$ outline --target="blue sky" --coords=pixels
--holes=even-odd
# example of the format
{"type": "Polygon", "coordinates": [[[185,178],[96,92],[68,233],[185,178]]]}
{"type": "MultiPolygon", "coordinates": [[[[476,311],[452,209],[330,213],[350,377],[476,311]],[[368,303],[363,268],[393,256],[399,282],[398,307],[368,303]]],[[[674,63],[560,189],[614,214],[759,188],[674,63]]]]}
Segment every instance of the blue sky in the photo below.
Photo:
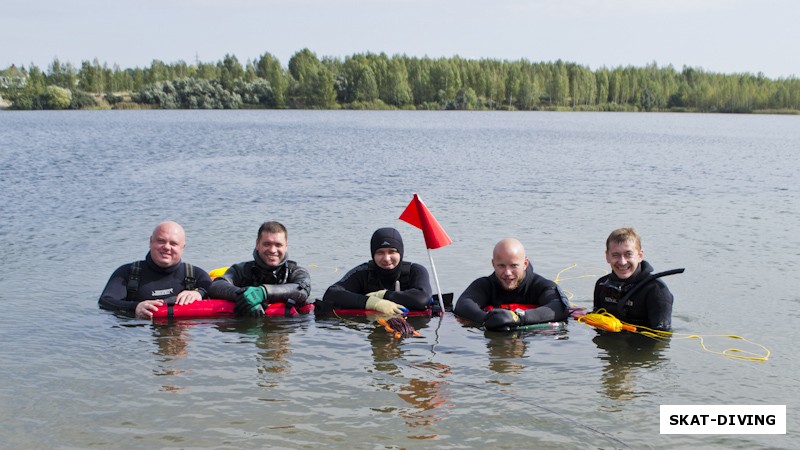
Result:
{"type": "Polygon", "coordinates": [[[800,38],[800,1],[791,0],[345,0],[4,0],[0,13],[0,68],[16,65],[47,67],[55,57],[79,67],[82,61],[97,61],[124,68],[149,66],[154,59],[166,62],[216,62],[233,53],[242,63],[270,52],[285,66],[292,54],[307,47],[319,56],[342,57],[371,51],[422,57],[453,57],[540,61],[565,60],[590,67],[643,66],[654,61],[660,66],[689,66],[719,73],[762,72],[770,78],[800,76],[800,60],[797,48],[800,38]]]}

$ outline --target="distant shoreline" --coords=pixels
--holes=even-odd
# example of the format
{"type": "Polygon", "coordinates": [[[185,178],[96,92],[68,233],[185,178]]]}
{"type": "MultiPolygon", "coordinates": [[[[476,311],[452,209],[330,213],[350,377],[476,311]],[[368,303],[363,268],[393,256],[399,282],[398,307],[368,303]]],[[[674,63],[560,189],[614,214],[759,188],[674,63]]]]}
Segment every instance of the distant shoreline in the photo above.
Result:
{"type": "Polygon", "coordinates": [[[591,69],[580,64],[562,61],[544,62],[493,60],[468,60],[457,57],[435,59],[370,53],[348,56],[344,58],[319,57],[307,48],[294,54],[285,67],[269,53],[243,64],[232,54],[217,62],[189,64],[182,61],[170,65],[156,60],[150,67],[126,69],[84,61],[79,68],[54,60],[46,72],[36,67],[10,67],[0,71],[0,96],[11,102],[7,109],[33,110],[52,109],[197,109],[446,110],[662,112],[800,114],[800,78],[793,77],[772,80],[760,73],[723,74],[706,72],[699,68],[649,65],[591,69]]]}

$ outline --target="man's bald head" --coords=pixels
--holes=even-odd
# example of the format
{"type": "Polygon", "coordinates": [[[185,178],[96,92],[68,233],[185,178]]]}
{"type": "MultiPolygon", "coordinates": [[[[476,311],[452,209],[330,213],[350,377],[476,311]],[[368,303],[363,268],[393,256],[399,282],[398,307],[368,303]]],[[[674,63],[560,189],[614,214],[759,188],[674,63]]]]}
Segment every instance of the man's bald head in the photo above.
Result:
{"type": "Polygon", "coordinates": [[[521,255],[524,259],[526,256],[525,250],[522,243],[518,240],[514,238],[505,238],[498,242],[495,246],[493,252],[493,258],[497,257],[497,255],[505,256],[514,255],[521,255]]]}
{"type": "Polygon", "coordinates": [[[185,245],[185,233],[183,227],[174,221],[165,221],[156,226],[150,238],[150,255],[154,263],[160,267],[165,268],[171,267],[180,262],[185,245]]]}
{"type": "Polygon", "coordinates": [[[512,238],[505,238],[496,244],[493,251],[492,263],[496,276],[505,290],[514,290],[522,283],[525,277],[525,273],[529,263],[525,251],[524,247],[519,240],[512,238]]]}

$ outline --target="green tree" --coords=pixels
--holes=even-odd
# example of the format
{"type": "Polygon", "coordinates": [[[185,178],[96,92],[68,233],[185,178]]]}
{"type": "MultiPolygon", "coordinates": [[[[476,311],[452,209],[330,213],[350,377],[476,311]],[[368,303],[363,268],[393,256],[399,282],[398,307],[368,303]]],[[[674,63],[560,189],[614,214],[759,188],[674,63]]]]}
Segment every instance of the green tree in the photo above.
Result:
{"type": "Polygon", "coordinates": [[[286,97],[288,81],[278,59],[274,57],[269,53],[266,53],[260,57],[255,66],[256,75],[266,80],[272,88],[273,93],[275,97],[275,107],[283,109],[286,105],[286,97]]]}
{"type": "Polygon", "coordinates": [[[376,54],[372,53],[366,53],[365,58],[368,66],[369,66],[375,80],[378,98],[387,103],[388,103],[392,88],[389,77],[389,59],[385,53],[376,54]]]}
{"type": "Polygon", "coordinates": [[[573,107],[580,105],[592,105],[596,94],[596,83],[594,75],[589,69],[578,65],[570,65],[569,70],[569,77],[570,95],[572,99],[572,103],[573,107]]]}
{"type": "Polygon", "coordinates": [[[609,102],[610,88],[609,70],[604,67],[595,72],[596,88],[596,104],[603,105],[609,102]]]}
{"type": "Polygon", "coordinates": [[[411,88],[408,81],[408,72],[403,62],[398,59],[392,59],[389,64],[387,75],[388,92],[386,94],[385,102],[389,104],[401,107],[412,103],[413,99],[411,88]]]}
{"type": "Polygon", "coordinates": [[[488,82],[487,84],[489,91],[487,94],[489,98],[489,104],[490,108],[495,109],[502,103],[505,96],[506,89],[505,88],[505,78],[500,67],[496,67],[489,70],[487,74],[488,78],[488,82]]]}
{"type": "Polygon", "coordinates": [[[288,65],[290,74],[297,82],[296,92],[297,100],[301,107],[324,108],[329,108],[335,105],[336,94],[333,88],[334,83],[332,74],[326,67],[322,65],[315,54],[306,48],[296,53],[291,57],[288,65]]]}
{"type": "Polygon", "coordinates": [[[517,96],[518,98],[517,103],[519,107],[525,110],[529,110],[533,108],[537,102],[540,91],[539,79],[537,76],[537,68],[532,64],[524,60],[518,64],[520,68],[521,77],[517,96]]]}
{"type": "Polygon", "coordinates": [[[223,88],[229,91],[233,89],[236,81],[244,77],[244,69],[235,56],[226,54],[222,62],[218,64],[221,84],[223,88]]]}
{"type": "Polygon", "coordinates": [[[78,82],[77,84],[80,89],[87,92],[97,93],[104,92],[106,88],[105,74],[96,57],[93,62],[83,61],[77,76],[78,82]]]}
{"type": "Polygon", "coordinates": [[[508,108],[513,110],[515,99],[518,103],[520,100],[520,89],[522,82],[522,72],[519,64],[509,64],[506,71],[505,86],[505,92],[508,108]]]}
{"type": "Polygon", "coordinates": [[[404,58],[404,63],[407,67],[408,77],[410,85],[413,103],[416,105],[421,105],[425,103],[434,101],[434,93],[430,81],[430,60],[426,59],[412,58],[404,58]]]}
{"type": "Polygon", "coordinates": [[[71,90],[71,98],[69,104],[69,108],[77,110],[80,109],[95,108],[97,105],[93,95],[79,89],[71,90]]]}
{"type": "Polygon", "coordinates": [[[45,90],[45,97],[47,106],[51,109],[68,109],[72,100],[72,92],[68,89],[53,85],[49,85],[45,90]]]}
{"type": "Polygon", "coordinates": [[[58,86],[67,89],[71,89],[76,86],[77,80],[76,72],[71,63],[62,64],[57,58],[54,58],[53,62],[51,63],[47,77],[48,84],[58,86]]]}
{"type": "Polygon", "coordinates": [[[149,69],[145,71],[146,75],[146,79],[148,83],[156,83],[160,81],[166,81],[170,80],[169,71],[166,65],[162,61],[158,60],[153,60],[151,64],[149,69]]]}
{"type": "Polygon", "coordinates": [[[437,100],[442,104],[448,101],[453,101],[457,92],[461,87],[460,78],[454,67],[447,58],[440,58],[432,62],[430,70],[430,79],[431,87],[437,94],[437,100]]]}
{"type": "Polygon", "coordinates": [[[208,80],[216,79],[220,79],[220,72],[218,64],[203,63],[199,63],[197,67],[196,78],[208,80]]]}
{"type": "Polygon", "coordinates": [[[563,61],[559,60],[551,67],[551,80],[549,90],[550,97],[557,106],[563,106],[567,105],[567,101],[569,94],[569,78],[567,68],[563,61]]]}
{"type": "Polygon", "coordinates": [[[251,82],[241,80],[237,80],[234,93],[240,96],[243,104],[258,105],[269,108],[275,108],[276,104],[275,96],[273,90],[268,81],[261,78],[257,78],[251,82]]]}
{"type": "Polygon", "coordinates": [[[181,60],[171,66],[169,71],[170,73],[170,79],[189,78],[193,78],[195,74],[196,69],[190,66],[184,61],[181,60]]]}
{"type": "Polygon", "coordinates": [[[253,64],[248,61],[248,62],[244,67],[245,72],[243,78],[245,82],[252,83],[258,78],[255,72],[255,68],[254,68],[253,64]]]}
{"type": "Polygon", "coordinates": [[[367,58],[363,55],[354,55],[356,56],[346,58],[336,81],[337,91],[337,97],[342,103],[363,102],[372,102],[378,98],[378,88],[376,78],[367,58]]]}
{"type": "Polygon", "coordinates": [[[459,90],[456,96],[455,103],[455,109],[462,110],[475,110],[480,108],[479,100],[477,95],[474,90],[470,87],[466,87],[459,90]]]}

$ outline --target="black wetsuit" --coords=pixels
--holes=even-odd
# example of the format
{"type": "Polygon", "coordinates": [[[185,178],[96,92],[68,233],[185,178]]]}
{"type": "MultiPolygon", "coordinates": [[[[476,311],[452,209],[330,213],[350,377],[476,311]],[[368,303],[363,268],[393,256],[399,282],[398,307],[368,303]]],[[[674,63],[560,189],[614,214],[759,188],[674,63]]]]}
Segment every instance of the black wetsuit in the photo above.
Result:
{"type": "Polygon", "coordinates": [[[267,303],[287,300],[288,290],[299,291],[297,300],[298,305],[305,303],[310,295],[310,275],[306,269],[297,265],[295,261],[288,260],[285,255],[284,261],[277,266],[270,266],[263,262],[257,252],[253,251],[254,260],[234,264],[227,269],[224,275],[215,279],[212,284],[209,292],[211,297],[235,302],[238,295],[248,287],[264,285],[284,285],[287,289],[276,295],[267,298],[267,303]]]}
{"type": "Polygon", "coordinates": [[[673,297],[665,283],[659,279],[651,280],[636,290],[623,307],[624,311],[619,311],[618,300],[629,291],[652,274],[654,268],[646,261],[642,261],[634,275],[625,280],[621,280],[613,273],[600,278],[596,283],[594,293],[594,311],[603,308],[621,320],[634,325],[644,326],[659,330],[669,330],[671,326],[671,321],[673,297]]]}
{"type": "Polygon", "coordinates": [[[323,297],[323,305],[327,308],[365,309],[367,298],[365,294],[386,289],[384,298],[412,310],[424,310],[430,308],[432,291],[427,270],[423,265],[403,261],[397,266],[397,270],[389,270],[380,269],[374,261],[369,261],[353,268],[340,280],[327,289],[323,297]],[[401,289],[396,291],[396,283],[399,279],[401,289]]]}
{"type": "MultiPolygon", "coordinates": [[[[116,269],[110,278],[98,301],[100,307],[109,310],[133,312],[140,301],[174,297],[186,288],[185,263],[181,262],[168,268],[162,268],[154,263],[148,252],[144,261],[139,263],[140,271],[138,278],[138,290],[129,300],[128,285],[132,263],[125,264],[116,269]]],[[[211,280],[207,272],[200,268],[194,266],[194,277],[196,281],[196,288],[203,298],[208,298],[208,291],[211,284],[211,280]]]]}
{"type": "Polygon", "coordinates": [[[504,304],[525,304],[538,305],[535,309],[527,310],[523,316],[521,325],[564,320],[568,317],[568,303],[565,297],[555,283],[533,272],[532,264],[527,266],[524,279],[516,289],[509,291],[504,288],[494,272],[488,276],[479,278],[471,283],[458,299],[453,312],[460,317],[482,324],[487,314],[483,309],[491,306],[496,308],[504,304]]]}

